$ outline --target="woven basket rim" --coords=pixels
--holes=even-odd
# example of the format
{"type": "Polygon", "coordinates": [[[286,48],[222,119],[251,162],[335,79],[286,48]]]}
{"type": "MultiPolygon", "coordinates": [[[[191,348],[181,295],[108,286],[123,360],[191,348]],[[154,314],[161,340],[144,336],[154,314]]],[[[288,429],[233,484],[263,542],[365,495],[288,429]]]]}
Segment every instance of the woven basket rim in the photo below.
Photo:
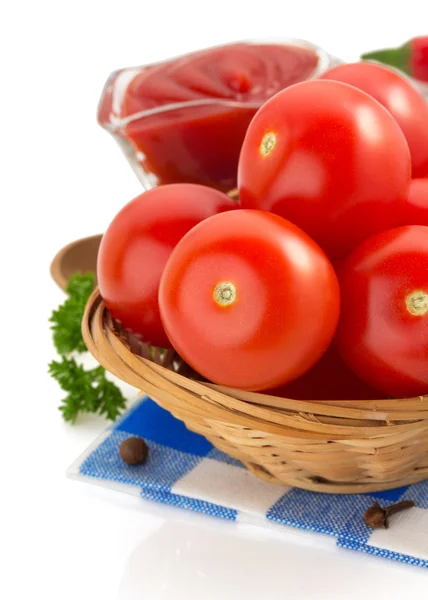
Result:
{"type": "Polygon", "coordinates": [[[271,481],[317,491],[336,493],[358,493],[392,488],[428,478],[428,395],[405,399],[304,401],[239,390],[189,378],[169,368],[172,360],[168,351],[162,355],[154,348],[152,359],[133,353],[128,339],[112,320],[97,288],[88,300],[82,325],[82,333],[89,350],[100,364],[124,381],[142,391],[186,424],[188,428],[207,437],[216,447],[245,463],[258,476],[271,481]],[[331,478],[319,474],[331,471],[331,478]]]}
{"type": "MultiPolygon", "coordinates": [[[[411,411],[411,417],[408,410],[409,402],[413,406],[419,405],[421,412],[427,412],[426,416],[428,420],[428,395],[401,398],[365,399],[357,400],[303,400],[281,397],[277,397],[259,392],[249,392],[209,382],[198,381],[198,384],[221,391],[227,394],[236,395],[238,399],[245,403],[244,395],[256,401],[264,397],[271,399],[279,400],[283,407],[288,406],[294,409],[311,409],[315,411],[321,406],[325,411],[330,405],[332,417],[336,412],[333,407],[348,409],[350,415],[356,418],[368,413],[373,417],[373,413],[391,414],[391,409],[395,409],[399,413],[405,413],[402,418],[408,420],[416,417],[415,412],[411,411]]],[[[85,308],[85,313],[82,323],[83,336],[91,354],[98,354],[102,358],[92,340],[90,325],[93,314],[98,308],[108,314],[107,310],[97,286],[92,293],[85,308]]],[[[126,349],[126,343],[112,328],[110,318],[110,325],[112,333],[121,345],[126,349]]],[[[168,369],[160,365],[156,365],[156,371],[168,372],[168,369]]],[[[140,360],[148,364],[154,364],[149,360],[139,357],[140,360]]],[[[184,376],[176,374],[177,382],[181,379],[186,380],[184,376]]],[[[383,417],[379,416],[379,420],[383,420],[383,417]]],[[[127,352],[132,353],[127,348],[127,352]]]]}

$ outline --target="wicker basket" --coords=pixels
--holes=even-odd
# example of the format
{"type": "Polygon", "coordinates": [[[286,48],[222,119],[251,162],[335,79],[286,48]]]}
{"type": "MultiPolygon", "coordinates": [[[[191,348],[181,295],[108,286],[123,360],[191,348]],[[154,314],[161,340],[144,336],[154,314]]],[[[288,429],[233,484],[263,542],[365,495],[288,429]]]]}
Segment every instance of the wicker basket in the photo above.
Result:
{"type": "Polygon", "coordinates": [[[147,394],[160,405],[186,424],[189,429],[203,435],[217,448],[242,462],[258,476],[273,482],[319,492],[336,493],[358,493],[378,491],[413,483],[428,478],[428,396],[400,400],[352,401],[303,401],[280,398],[228,388],[201,381],[172,349],[163,353],[132,338],[113,321],[96,289],[88,302],[83,322],[83,336],[90,352],[108,371],[147,394]]]}

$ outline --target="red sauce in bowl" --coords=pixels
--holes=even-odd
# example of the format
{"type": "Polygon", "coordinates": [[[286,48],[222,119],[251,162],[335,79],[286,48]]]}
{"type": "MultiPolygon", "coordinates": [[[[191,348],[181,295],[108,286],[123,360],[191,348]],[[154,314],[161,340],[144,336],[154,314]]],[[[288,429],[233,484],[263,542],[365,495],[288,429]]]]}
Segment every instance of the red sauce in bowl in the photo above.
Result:
{"type": "Polygon", "coordinates": [[[297,45],[237,43],[190,54],[165,63],[134,69],[125,69],[114,74],[108,81],[99,106],[98,119],[100,124],[120,138],[122,144],[144,173],[154,175],[158,184],[177,182],[199,183],[227,190],[236,186],[236,173],[240,150],[248,126],[257,109],[269,98],[285,87],[312,77],[317,70],[320,58],[315,50],[297,45]]]}

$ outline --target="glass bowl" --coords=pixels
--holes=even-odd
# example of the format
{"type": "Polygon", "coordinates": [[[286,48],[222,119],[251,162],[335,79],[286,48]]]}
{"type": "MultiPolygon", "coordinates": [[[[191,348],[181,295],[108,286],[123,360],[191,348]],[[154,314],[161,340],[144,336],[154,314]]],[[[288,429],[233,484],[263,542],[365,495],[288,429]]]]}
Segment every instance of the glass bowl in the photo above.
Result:
{"type": "MultiPolygon", "coordinates": [[[[240,150],[248,126],[253,116],[266,99],[254,101],[241,101],[218,97],[205,97],[181,101],[173,101],[138,111],[138,100],[132,88],[160,66],[171,65],[179,59],[191,58],[210,50],[221,49],[225,46],[217,46],[193,53],[144,66],[126,68],[113,72],[108,79],[103,90],[98,109],[98,123],[114,137],[145,189],[168,183],[185,182],[204,184],[226,191],[235,188],[237,183],[237,168],[240,150]]],[[[262,44],[292,46],[311,51],[315,54],[316,64],[303,80],[315,78],[339,61],[321,48],[304,40],[285,39],[279,40],[258,40],[233,43],[255,45],[262,44]]],[[[231,84],[241,86],[247,83],[240,80],[231,84]]],[[[159,88],[153,88],[154,94],[159,93],[159,88]]],[[[198,96],[192,89],[191,96],[198,96]]]]}

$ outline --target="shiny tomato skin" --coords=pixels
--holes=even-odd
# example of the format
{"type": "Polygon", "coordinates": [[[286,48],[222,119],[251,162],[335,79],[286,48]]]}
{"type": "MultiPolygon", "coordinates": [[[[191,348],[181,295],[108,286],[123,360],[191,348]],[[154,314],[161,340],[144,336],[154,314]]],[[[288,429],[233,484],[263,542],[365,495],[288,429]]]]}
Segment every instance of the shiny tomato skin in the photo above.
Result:
{"type": "Polygon", "coordinates": [[[262,390],[278,386],[297,377],[310,368],[326,350],[336,330],[340,301],[338,283],[333,268],[322,250],[299,228],[278,216],[261,211],[241,210],[214,216],[197,226],[184,237],[172,253],[163,273],[159,293],[159,301],[164,327],[173,346],[189,365],[206,378],[220,384],[248,390],[262,390]],[[232,301],[223,306],[216,299],[216,294],[224,285],[232,301]]]}
{"type": "Polygon", "coordinates": [[[114,318],[120,321],[123,327],[135,333],[142,340],[155,346],[166,348],[172,347],[161,323],[158,302],[158,288],[163,269],[171,252],[180,239],[193,227],[205,219],[217,213],[237,208],[237,203],[223,193],[207,187],[193,184],[171,184],[152,189],[138,196],[122,208],[110,224],[102,239],[98,255],[97,274],[100,292],[107,307],[114,318]]]}
{"type": "Polygon", "coordinates": [[[350,368],[362,379],[374,387],[393,397],[417,396],[428,393],[428,226],[406,226],[380,233],[367,240],[351,253],[341,268],[339,277],[342,300],[342,310],[336,340],[341,355],[350,368]]]}
{"type": "Polygon", "coordinates": [[[323,73],[320,79],[327,79],[341,82],[352,85],[367,93],[381,103],[391,114],[400,126],[409,146],[412,164],[412,174],[413,178],[428,176],[428,104],[424,98],[406,78],[394,70],[378,64],[367,62],[339,65],[323,73]]]}
{"type": "Polygon", "coordinates": [[[403,204],[408,192],[411,168],[409,148],[403,134],[392,116],[373,98],[352,86],[332,81],[313,80],[291,86],[267,101],[256,114],[248,129],[241,152],[238,175],[240,198],[242,207],[264,210],[275,213],[293,222],[305,231],[333,258],[342,258],[364,239],[377,232],[400,225],[403,204]]]}
{"type": "Polygon", "coordinates": [[[345,364],[333,342],[318,362],[307,372],[295,380],[278,388],[266,392],[270,395],[293,399],[308,401],[329,400],[339,401],[344,400],[372,400],[384,397],[384,395],[367,384],[357,377],[354,372],[345,364]]]}
{"type": "Polygon", "coordinates": [[[420,178],[418,179],[413,179],[410,185],[404,221],[404,224],[411,225],[421,225],[428,226],[428,178],[420,178]]]}

